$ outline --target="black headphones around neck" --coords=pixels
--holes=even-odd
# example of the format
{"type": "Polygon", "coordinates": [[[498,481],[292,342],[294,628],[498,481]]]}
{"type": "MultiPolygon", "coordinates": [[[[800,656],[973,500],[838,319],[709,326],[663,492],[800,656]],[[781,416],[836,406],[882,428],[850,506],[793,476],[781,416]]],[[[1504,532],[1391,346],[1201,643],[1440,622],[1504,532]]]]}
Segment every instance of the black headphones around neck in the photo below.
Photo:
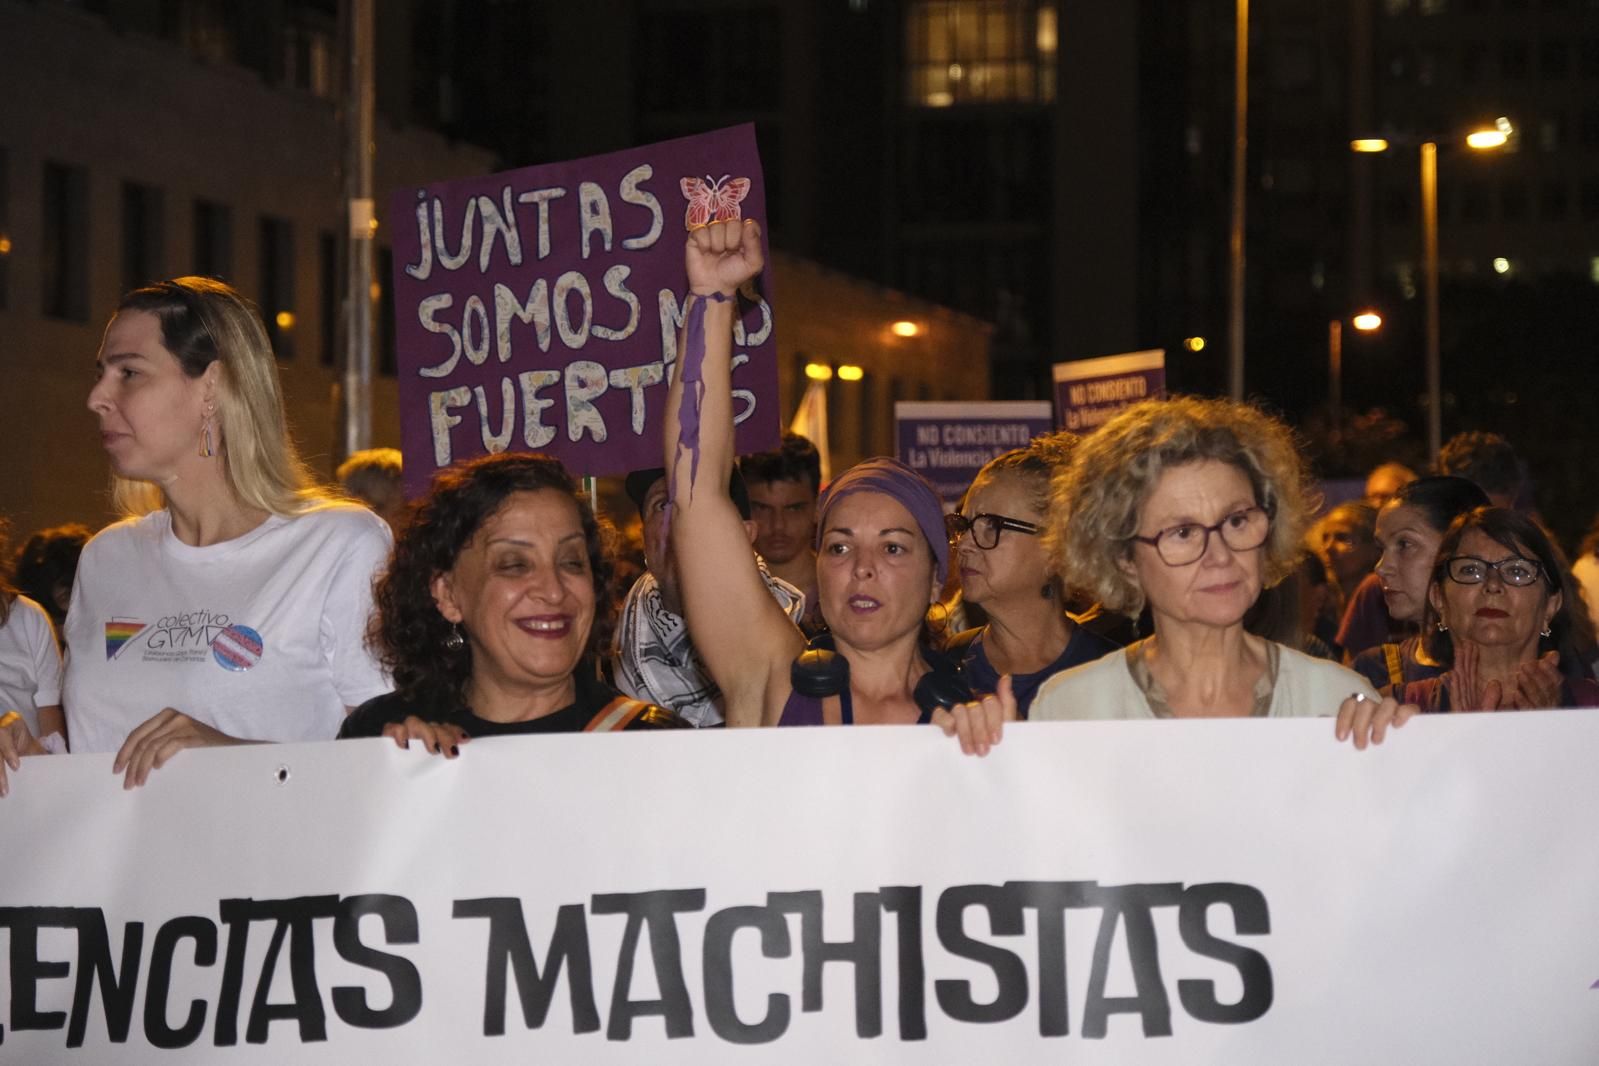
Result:
{"type": "MultiPolygon", "coordinates": [[[[831,632],[824,631],[813,638],[791,665],[790,676],[792,689],[800,695],[818,700],[847,693],[850,679],[848,659],[836,651],[831,632]]],[[[919,650],[930,668],[917,683],[913,691],[913,698],[926,720],[936,708],[946,708],[971,700],[973,696],[957,658],[924,646],[919,650]]]]}

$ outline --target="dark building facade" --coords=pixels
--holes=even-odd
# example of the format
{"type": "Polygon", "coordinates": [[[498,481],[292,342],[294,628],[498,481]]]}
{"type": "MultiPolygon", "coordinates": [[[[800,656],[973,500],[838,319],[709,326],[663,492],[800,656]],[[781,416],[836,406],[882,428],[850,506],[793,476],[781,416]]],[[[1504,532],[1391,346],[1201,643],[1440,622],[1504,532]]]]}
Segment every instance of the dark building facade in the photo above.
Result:
{"type": "Polygon", "coordinates": [[[1138,5],[1054,0],[599,0],[584,4],[471,5],[421,0],[415,23],[457,27],[437,34],[454,48],[415,65],[416,100],[455,99],[456,111],[438,116],[449,131],[500,148],[511,164],[565,158],[747,121],[755,122],[766,173],[773,240],[788,251],[994,322],[993,375],[996,396],[1046,396],[1049,363],[1061,358],[1105,354],[1146,344],[1138,317],[1138,139],[1127,132],[1138,120],[1138,5]],[[514,92],[526,122],[512,122],[499,103],[512,89],[486,72],[498,44],[474,45],[484,34],[539,41],[524,69],[548,61],[514,92]]]}

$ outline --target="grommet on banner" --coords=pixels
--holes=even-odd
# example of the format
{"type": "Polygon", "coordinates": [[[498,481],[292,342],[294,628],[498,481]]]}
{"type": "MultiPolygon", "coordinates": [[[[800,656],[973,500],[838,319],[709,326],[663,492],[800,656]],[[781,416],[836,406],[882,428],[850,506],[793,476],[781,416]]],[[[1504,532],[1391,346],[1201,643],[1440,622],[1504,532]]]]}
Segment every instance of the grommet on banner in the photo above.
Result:
{"type": "Polygon", "coordinates": [[[289,767],[285,764],[280,764],[275,771],[273,775],[274,779],[279,786],[283,785],[287,783],[291,775],[289,767]]]}

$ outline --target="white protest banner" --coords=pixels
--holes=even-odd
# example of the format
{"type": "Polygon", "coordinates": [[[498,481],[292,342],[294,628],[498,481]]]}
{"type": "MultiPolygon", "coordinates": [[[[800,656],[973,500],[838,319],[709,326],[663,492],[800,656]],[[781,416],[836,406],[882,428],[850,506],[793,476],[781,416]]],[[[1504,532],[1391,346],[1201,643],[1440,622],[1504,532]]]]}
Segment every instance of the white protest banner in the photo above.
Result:
{"type": "Polygon", "coordinates": [[[1598,715],[1581,711],[1419,718],[1372,751],[1335,743],[1330,720],[1040,724],[1014,726],[988,759],[965,758],[934,729],[868,728],[476,740],[453,762],[373,741],[183,752],[138,791],[124,794],[105,756],[28,759],[0,805],[0,1061],[24,1063],[1008,1063],[1592,1063],[1599,1049],[1598,715]]]}

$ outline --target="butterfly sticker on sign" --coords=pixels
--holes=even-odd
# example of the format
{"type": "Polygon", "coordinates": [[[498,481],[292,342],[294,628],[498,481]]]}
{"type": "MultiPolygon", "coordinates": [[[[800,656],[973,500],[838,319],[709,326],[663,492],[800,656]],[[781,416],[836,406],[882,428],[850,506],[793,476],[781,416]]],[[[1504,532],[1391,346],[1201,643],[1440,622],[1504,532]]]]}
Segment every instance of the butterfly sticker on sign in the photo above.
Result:
{"type": "Polygon", "coordinates": [[[741,219],[741,203],[749,193],[751,186],[750,178],[742,177],[730,179],[725,173],[720,179],[692,177],[684,177],[680,183],[682,194],[689,203],[685,218],[686,229],[693,230],[715,222],[741,219]]]}

